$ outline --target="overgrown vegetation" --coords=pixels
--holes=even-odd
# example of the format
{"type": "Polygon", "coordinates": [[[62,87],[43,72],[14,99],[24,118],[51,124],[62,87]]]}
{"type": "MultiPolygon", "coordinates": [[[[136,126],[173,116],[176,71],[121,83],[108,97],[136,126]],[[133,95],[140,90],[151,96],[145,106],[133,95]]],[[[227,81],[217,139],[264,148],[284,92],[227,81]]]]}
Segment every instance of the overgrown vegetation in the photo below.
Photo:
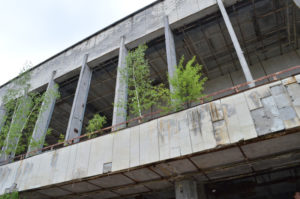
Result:
{"type": "MultiPolygon", "coordinates": [[[[29,67],[25,67],[22,71],[17,79],[12,82],[12,86],[7,90],[5,95],[2,99],[2,103],[5,105],[6,114],[4,117],[4,124],[1,129],[0,138],[0,148],[4,147],[3,148],[4,154],[12,158],[16,154],[25,153],[30,143],[30,147],[38,147],[44,143],[44,138],[37,140],[32,139],[32,135],[39,112],[43,112],[48,108],[51,98],[54,97],[59,98],[58,86],[55,84],[55,89],[51,89],[46,92],[42,94],[34,91],[30,91],[30,83],[31,75],[30,77],[29,67]],[[41,106],[42,102],[44,102],[44,107],[41,106]]],[[[51,134],[51,129],[46,132],[51,134]]]]}
{"type": "Polygon", "coordinates": [[[172,106],[175,106],[177,109],[182,107],[183,104],[187,104],[189,108],[191,104],[194,101],[198,100],[200,98],[204,98],[205,96],[203,93],[204,89],[204,85],[208,78],[204,77],[203,78],[202,68],[199,64],[195,63],[195,56],[184,65],[184,57],[183,55],[178,65],[172,78],[170,77],[169,76],[169,81],[173,89],[172,93],[171,91],[172,106]]]}
{"type": "Polygon", "coordinates": [[[106,117],[104,116],[100,116],[99,114],[95,114],[91,120],[89,120],[88,125],[86,128],[87,132],[88,138],[92,138],[93,137],[92,133],[98,130],[102,129],[103,125],[106,124],[107,120],[106,122],[106,117]]]}
{"type": "Polygon", "coordinates": [[[0,199],[19,199],[19,193],[17,192],[11,192],[13,193],[8,193],[0,196],[0,199]]]}
{"type": "Polygon", "coordinates": [[[129,52],[126,58],[126,65],[125,69],[121,72],[122,76],[122,80],[128,85],[128,100],[127,104],[117,104],[117,106],[127,106],[132,117],[138,116],[142,116],[142,112],[143,113],[147,112],[153,105],[159,106],[164,101],[168,101],[169,95],[169,91],[164,84],[153,85],[153,81],[150,77],[150,68],[148,62],[145,58],[145,52],[147,49],[147,45],[139,45],[137,49],[129,52]]]}

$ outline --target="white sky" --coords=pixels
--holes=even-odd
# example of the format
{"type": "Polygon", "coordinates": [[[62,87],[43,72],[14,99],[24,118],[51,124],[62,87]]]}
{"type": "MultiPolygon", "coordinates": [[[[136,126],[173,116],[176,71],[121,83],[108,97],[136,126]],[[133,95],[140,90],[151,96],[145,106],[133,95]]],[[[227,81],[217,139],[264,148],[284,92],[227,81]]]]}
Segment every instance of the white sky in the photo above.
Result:
{"type": "Polygon", "coordinates": [[[31,62],[34,66],[39,63],[99,30],[145,6],[155,1],[153,0],[0,0],[0,86],[19,74],[26,62],[31,62]]]}

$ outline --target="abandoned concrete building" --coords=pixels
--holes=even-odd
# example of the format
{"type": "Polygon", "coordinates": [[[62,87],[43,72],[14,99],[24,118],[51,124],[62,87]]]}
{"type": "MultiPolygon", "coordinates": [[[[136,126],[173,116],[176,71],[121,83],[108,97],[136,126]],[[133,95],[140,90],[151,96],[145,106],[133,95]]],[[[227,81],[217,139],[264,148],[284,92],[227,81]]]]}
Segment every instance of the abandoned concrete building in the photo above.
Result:
{"type": "MultiPolygon", "coordinates": [[[[37,150],[29,147],[26,154],[15,154],[8,156],[2,152],[0,158],[0,195],[16,190],[25,198],[94,199],[125,198],[136,199],[218,199],[233,199],[237,198],[255,199],[270,198],[274,199],[291,198],[300,186],[300,52],[299,48],[300,24],[300,2],[296,0],[158,0],[75,44],[31,69],[31,90],[42,92],[53,87],[54,83],[59,84],[60,99],[51,98],[49,109],[38,115],[32,137],[44,137],[49,146],[37,149],[38,152],[27,155],[37,150]],[[146,53],[154,83],[168,83],[167,74],[172,75],[175,66],[182,55],[189,59],[195,55],[198,63],[203,66],[203,72],[208,79],[205,85],[205,93],[210,97],[209,101],[201,101],[181,111],[161,116],[155,107],[144,114],[142,123],[118,113],[125,110],[113,106],[113,102],[119,99],[127,99],[127,86],[120,82],[118,70],[124,67],[127,52],[144,43],[148,45],[146,53]],[[107,117],[108,121],[103,131],[93,138],[87,139],[85,126],[96,112],[107,117]],[[59,143],[59,136],[62,132],[68,144],[59,143]],[[47,128],[52,128],[54,133],[45,136],[47,128]]],[[[4,96],[12,81],[0,86],[0,96],[4,96]]],[[[6,114],[1,100],[0,120],[6,114]]]]}

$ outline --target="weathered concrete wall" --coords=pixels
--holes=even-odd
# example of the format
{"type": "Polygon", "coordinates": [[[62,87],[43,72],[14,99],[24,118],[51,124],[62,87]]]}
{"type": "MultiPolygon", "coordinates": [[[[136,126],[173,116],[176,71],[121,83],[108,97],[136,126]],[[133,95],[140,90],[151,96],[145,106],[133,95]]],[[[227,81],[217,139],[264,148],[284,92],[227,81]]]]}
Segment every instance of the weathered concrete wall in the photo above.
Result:
{"type": "MultiPolygon", "coordinates": [[[[32,89],[38,88],[48,83],[48,74],[51,74],[53,70],[57,71],[55,78],[59,78],[75,70],[78,70],[81,65],[84,54],[89,54],[88,62],[91,66],[97,60],[104,60],[110,57],[117,55],[119,47],[120,36],[126,36],[126,41],[125,42],[128,47],[133,47],[142,42],[150,40],[160,35],[163,35],[163,19],[164,15],[168,15],[171,26],[176,27],[206,15],[217,10],[216,0],[164,0],[132,16],[105,30],[100,32],[92,37],[83,41],[48,60],[34,69],[33,68],[31,81],[32,89]]],[[[0,98],[11,85],[7,84],[0,88],[0,98]]],[[[230,5],[236,2],[238,0],[225,0],[225,5],[230,5]]]]}
{"type": "Polygon", "coordinates": [[[20,161],[6,165],[0,166],[0,194],[4,193],[5,189],[11,187],[12,183],[17,183],[17,188],[21,191],[82,178],[103,174],[104,170],[117,171],[154,162],[197,152],[236,142],[243,139],[247,140],[259,136],[300,126],[300,75],[258,87],[247,91],[170,115],[133,127],[60,149],[48,152],[20,161]]]}

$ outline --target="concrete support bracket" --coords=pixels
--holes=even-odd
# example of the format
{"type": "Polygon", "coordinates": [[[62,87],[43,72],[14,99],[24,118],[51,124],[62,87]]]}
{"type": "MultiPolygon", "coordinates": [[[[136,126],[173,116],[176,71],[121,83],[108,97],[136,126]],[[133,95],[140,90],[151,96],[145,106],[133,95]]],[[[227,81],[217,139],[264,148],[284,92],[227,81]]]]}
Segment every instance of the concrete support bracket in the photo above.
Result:
{"type": "MultiPolygon", "coordinates": [[[[125,122],[126,122],[127,111],[127,107],[128,91],[127,76],[126,71],[123,70],[126,68],[126,57],[128,52],[127,51],[125,44],[125,36],[121,37],[119,53],[118,65],[117,74],[114,103],[113,116],[112,126],[125,122]]],[[[117,126],[112,129],[113,131],[118,130],[119,130],[126,127],[125,123],[117,126]]]]}
{"type": "Polygon", "coordinates": [[[44,101],[42,103],[41,107],[35,126],[30,143],[26,156],[26,157],[34,155],[40,153],[40,151],[43,147],[46,135],[48,128],[52,115],[55,105],[56,100],[56,96],[55,93],[57,93],[57,89],[59,89],[55,86],[54,77],[57,71],[53,71],[47,88],[44,101]]]}
{"type": "MultiPolygon", "coordinates": [[[[234,46],[243,71],[247,82],[253,81],[253,78],[251,73],[244,55],[238,40],[235,32],[232,25],[226,10],[222,1],[223,0],[217,0],[218,5],[224,20],[229,33],[234,46]]],[[[256,84],[253,83],[249,84],[249,87],[254,87],[255,85],[256,84]]]]}
{"type": "MultiPolygon", "coordinates": [[[[81,135],[81,133],[86,106],[89,89],[92,76],[92,71],[87,64],[88,54],[85,54],[83,61],[79,79],[78,81],[77,88],[75,94],[71,111],[67,129],[66,133],[65,140],[69,140],[77,137],[81,135]]],[[[78,140],[74,140],[74,142],[78,142],[80,140],[76,139],[78,140]]]]}

